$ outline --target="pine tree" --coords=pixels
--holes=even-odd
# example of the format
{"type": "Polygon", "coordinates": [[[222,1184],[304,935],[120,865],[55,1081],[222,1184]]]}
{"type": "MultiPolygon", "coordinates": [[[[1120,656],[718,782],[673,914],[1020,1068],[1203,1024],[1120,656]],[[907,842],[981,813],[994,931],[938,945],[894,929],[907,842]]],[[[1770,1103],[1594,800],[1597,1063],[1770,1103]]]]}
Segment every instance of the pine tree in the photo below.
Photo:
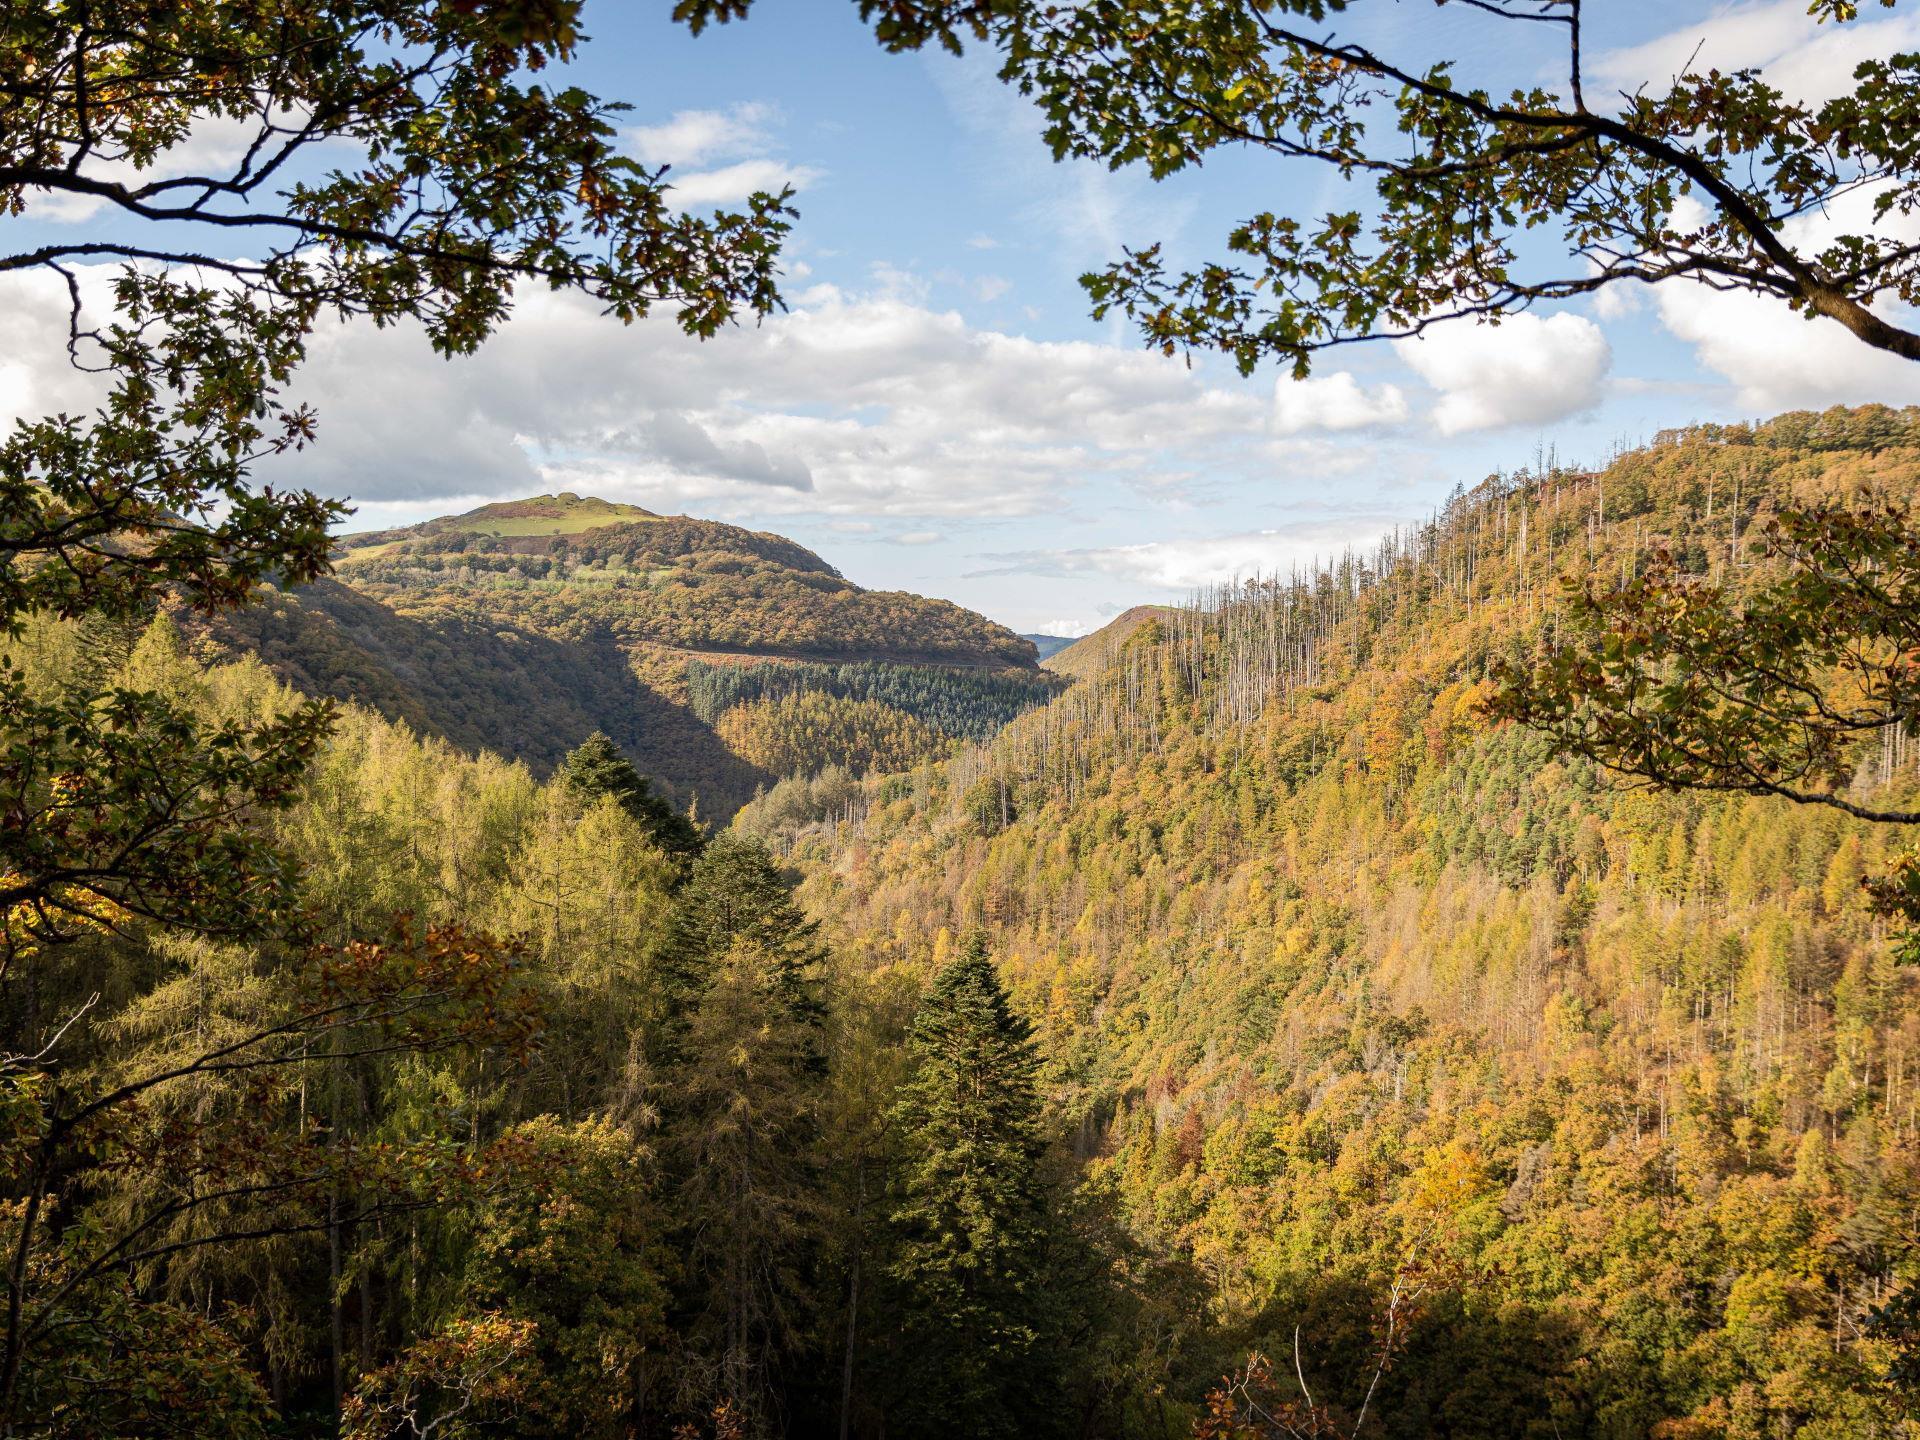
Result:
{"type": "Polygon", "coordinates": [[[611,794],[633,818],[645,827],[654,843],[672,856],[691,857],[699,854],[706,840],[699,829],[654,791],[648,779],[640,774],[605,733],[596,732],[567,755],[556,771],[556,778],[568,788],[589,799],[611,794]]]}
{"type": "Polygon", "coordinates": [[[980,937],[939,974],[919,1009],[909,1041],[912,1070],[892,1114],[899,1147],[891,1273],[903,1313],[896,1410],[900,1435],[1026,1436],[1045,1432],[1057,1389],[1047,1288],[1048,1194],[1039,1169],[1046,1149],[1030,1028],[1011,1008],[980,937]]]}

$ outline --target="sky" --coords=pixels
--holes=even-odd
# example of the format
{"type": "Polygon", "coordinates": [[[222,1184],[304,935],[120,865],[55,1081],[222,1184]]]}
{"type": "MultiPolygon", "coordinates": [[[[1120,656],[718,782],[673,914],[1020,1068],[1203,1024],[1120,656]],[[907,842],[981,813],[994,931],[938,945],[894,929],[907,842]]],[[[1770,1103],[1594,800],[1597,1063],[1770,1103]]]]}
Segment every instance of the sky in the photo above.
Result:
{"type": "MultiPolygon", "coordinates": [[[[1092,321],[1079,275],[1155,240],[1183,259],[1216,257],[1233,222],[1263,210],[1317,214],[1339,199],[1320,166],[1229,154],[1168,182],[1049,158],[1032,106],[995,79],[991,55],[885,55],[846,0],[764,0],[753,18],[690,38],[659,4],[588,0],[588,44],[566,78],[629,104],[621,144],[647,164],[669,163],[681,206],[736,205],[750,190],[795,186],[800,216],[785,254],[785,312],[697,343],[662,317],[624,328],[581,302],[533,294],[478,357],[441,360],[414,330],[351,325],[321,332],[296,392],[319,409],[321,442],[272,476],[354,501],[354,528],[384,528],[507,498],[567,490],[779,532],[812,547],[858,584],[947,597],[1022,632],[1083,634],[1134,603],[1178,600],[1200,585],[1311,561],[1428,515],[1454,487],[1555,454],[1591,464],[1668,426],[1846,402],[1920,403],[1920,367],[1869,352],[1828,321],[1804,322],[1773,302],[1672,285],[1541,310],[1494,328],[1448,324],[1420,341],[1353,346],[1322,359],[1304,383],[1267,368],[1242,379],[1223,358],[1167,359],[1143,350],[1121,323],[1092,321]]],[[[1858,58],[1920,48],[1920,14],[1873,10],[1845,29],[1814,27],[1803,0],[1721,6],[1616,0],[1590,8],[1589,75],[1618,89],[1670,76],[1698,49],[1700,65],[1761,65],[1780,88],[1814,99],[1840,91],[1858,58]]],[[[1470,80],[1553,79],[1553,55],[1515,50],[1511,27],[1409,1],[1357,10],[1345,30],[1400,53],[1453,53],[1470,80]]],[[[0,419],[72,405],[58,296],[14,277],[0,300],[0,419]]],[[[70,233],[98,216],[68,200],[7,223],[9,250],[70,233]]]]}

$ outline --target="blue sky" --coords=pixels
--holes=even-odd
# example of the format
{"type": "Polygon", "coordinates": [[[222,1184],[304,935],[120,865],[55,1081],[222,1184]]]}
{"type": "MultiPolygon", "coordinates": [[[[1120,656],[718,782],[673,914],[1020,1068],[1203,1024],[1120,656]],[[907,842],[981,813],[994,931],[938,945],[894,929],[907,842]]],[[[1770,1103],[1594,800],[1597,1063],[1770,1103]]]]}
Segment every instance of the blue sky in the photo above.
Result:
{"type": "MultiPolygon", "coordinates": [[[[1021,630],[1084,631],[1135,602],[1174,599],[1199,582],[1298,562],[1425,516],[1456,484],[1529,463],[1541,446],[1594,462],[1669,425],[1866,399],[1920,401],[1920,373],[1759,302],[1689,290],[1585,303],[1490,330],[1450,326],[1417,345],[1355,347],[1327,359],[1304,387],[1266,371],[1244,380],[1217,358],[1187,364],[1144,354],[1120,325],[1093,323],[1076,277],[1132,244],[1163,240],[1180,257],[1212,256],[1233,221],[1263,208],[1314,214],[1340,200],[1320,168],[1229,154],[1169,183],[1049,160],[1034,111],[994,79],[990,56],[885,55],[845,0],[762,0],[762,14],[693,39],[664,18],[668,8],[589,0],[590,43],[570,79],[633,104],[624,143],[644,160],[669,161],[688,208],[736,202],[747,189],[789,181],[799,189],[784,316],[695,345],[660,320],[627,329],[545,296],[531,299],[481,358],[441,362],[413,334],[356,327],[323,336],[304,386],[321,411],[322,444],[277,476],[355,499],[363,527],[402,523],[493,499],[566,488],[791,534],[863,584],[946,596],[1021,630]]],[[[1591,73],[1619,85],[1667,76],[1701,43],[1703,62],[1765,65],[1790,92],[1831,92],[1860,55],[1920,46],[1915,19],[1901,14],[1816,32],[1801,0],[1722,7],[1616,2],[1592,7],[1591,73]]],[[[1550,80],[1552,53],[1515,51],[1511,28],[1410,2],[1362,8],[1340,27],[1403,53],[1453,53],[1476,81],[1550,80]]],[[[62,396],[45,304],[21,302],[0,314],[0,410],[45,410],[62,396]]],[[[15,225],[18,242],[82,218],[42,209],[15,225]]]]}

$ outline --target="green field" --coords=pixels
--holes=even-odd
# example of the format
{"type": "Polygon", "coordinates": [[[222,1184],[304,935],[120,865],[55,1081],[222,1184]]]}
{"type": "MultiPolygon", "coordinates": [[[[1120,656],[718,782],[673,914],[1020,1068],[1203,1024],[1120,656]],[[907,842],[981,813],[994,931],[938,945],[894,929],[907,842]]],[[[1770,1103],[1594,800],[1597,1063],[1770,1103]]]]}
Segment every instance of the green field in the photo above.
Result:
{"type": "Polygon", "coordinates": [[[392,552],[406,537],[471,533],[499,537],[578,534],[612,525],[659,521],[662,517],[642,507],[564,492],[481,506],[462,515],[440,518],[405,530],[398,539],[394,530],[363,532],[341,536],[340,545],[350,559],[357,562],[382,557],[392,552]]]}

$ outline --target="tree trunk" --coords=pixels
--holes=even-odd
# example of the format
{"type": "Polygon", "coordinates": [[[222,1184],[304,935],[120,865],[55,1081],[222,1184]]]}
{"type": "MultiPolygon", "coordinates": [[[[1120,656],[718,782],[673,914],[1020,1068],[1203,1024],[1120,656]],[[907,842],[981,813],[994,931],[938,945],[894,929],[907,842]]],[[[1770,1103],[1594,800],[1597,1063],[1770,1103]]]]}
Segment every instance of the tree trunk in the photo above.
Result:
{"type": "Polygon", "coordinates": [[[864,1250],[862,1220],[864,1205],[864,1157],[856,1165],[856,1194],[854,1216],[854,1250],[851,1269],[847,1328],[843,1362],[839,1433],[839,1440],[850,1440],[851,1405],[858,1327],[861,1269],[864,1250]]]}

